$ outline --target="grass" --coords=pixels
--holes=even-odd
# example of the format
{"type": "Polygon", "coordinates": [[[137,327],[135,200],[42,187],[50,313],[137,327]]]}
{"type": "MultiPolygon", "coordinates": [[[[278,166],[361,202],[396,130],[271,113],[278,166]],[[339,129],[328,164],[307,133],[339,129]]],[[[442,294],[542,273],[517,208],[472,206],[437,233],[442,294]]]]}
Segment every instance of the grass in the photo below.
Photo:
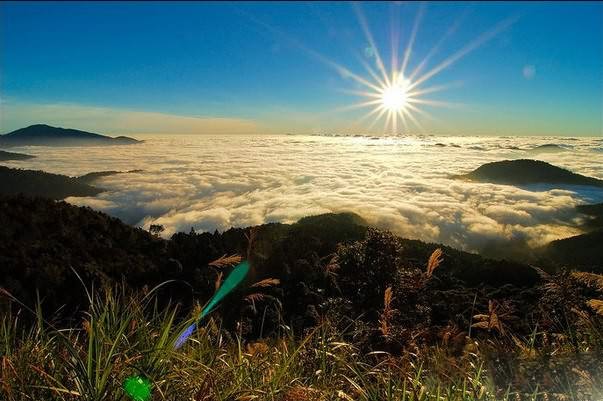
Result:
{"type": "Polygon", "coordinates": [[[463,337],[460,344],[417,345],[394,353],[364,349],[352,340],[358,335],[354,322],[350,322],[348,331],[341,331],[334,322],[326,322],[305,333],[291,333],[284,325],[280,337],[247,342],[222,330],[218,320],[209,319],[179,351],[172,351],[172,343],[190,321],[176,322],[177,305],[159,308],[155,291],[133,294],[122,288],[114,288],[89,295],[90,306],[78,320],[78,327],[60,329],[44,319],[39,308],[30,312],[24,309],[6,314],[0,320],[1,363],[0,368],[0,398],[7,400],[126,400],[121,386],[125,378],[134,374],[144,375],[153,381],[153,400],[235,401],[267,400],[278,401],[350,400],[358,401],[497,400],[594,400],[603,398],[601,368],[601,349],[583,339],[577,350],[568,340],[559,340],[553,350],[542,345],[545,334],[535,330],[529,338],[514,337],[512,342],[501,336],[479,339],[463,337]],[[24,313],[35,314],[34,324],[23,322],[24,313]]]}

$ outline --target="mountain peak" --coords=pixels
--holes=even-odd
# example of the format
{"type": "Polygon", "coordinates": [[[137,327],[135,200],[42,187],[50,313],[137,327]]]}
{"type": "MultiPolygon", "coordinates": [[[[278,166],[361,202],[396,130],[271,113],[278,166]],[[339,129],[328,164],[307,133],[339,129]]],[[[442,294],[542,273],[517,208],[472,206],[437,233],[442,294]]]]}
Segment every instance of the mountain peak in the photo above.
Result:
{"type": "Polygon", "coordinates": [[[516,160],[506,160],[488,163],[481,166],[469,173],[464,175],[456,176],[456,178],[462,178],[480,182],[487,182],[499,184],[516,185],[541,184],[578,185],[585,185],[603,187],[603,180],[575,173],[560,167],[555,166],[543,161],[528,159],[518,159],[516,160]]]}
{"type": "Polygon", "coordinates": [[[142,142],[135,139],[124,136],[112,137],[95,133],[74,129],[58,127],[54,127],[46,124],[36,124],[16,130],[0,136],[0,147],[25,146],[95,146],[118,145],[132,144],[142,142]]]}

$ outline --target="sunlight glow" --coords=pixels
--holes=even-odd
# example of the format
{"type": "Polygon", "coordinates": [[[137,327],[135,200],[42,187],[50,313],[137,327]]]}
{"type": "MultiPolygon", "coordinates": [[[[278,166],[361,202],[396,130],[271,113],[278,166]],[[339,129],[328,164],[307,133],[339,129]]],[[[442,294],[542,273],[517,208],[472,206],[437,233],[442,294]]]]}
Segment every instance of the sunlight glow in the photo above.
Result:
{"type": "Polygon", "coordinates": [[[354,3],[353,8],[369,46],[366,56],[372,58],[373,66],[364,60],[359,60],[369,75],[365,78],[351,72],[345,67],[329,62],[334,67],[341,72],[345,71],[345,76],[352,79],[365,89],[343,91],[365,99],[361,102],[337,109],[341,111],[363,108],[371,108],[369,112],[359,118],[356,125],[372,118],[368,130],[384,118],[384,132],[399,134],[398,128],[402,126],[404,134],[408,131],[410,123],[421,130],[423,129],[415,114],[425,118],[434,119],[423,107],[454,107],[459,105],[439,100],[422,98],[427,94],[438,92],[461,85],[458,82],[421,87],[430,79],[513,24],[517,18],[508,18],[463,47],[420,76],[427,63],[438,51],[443,42],[456,31],[464,17],[458,18],[453,25],[411,72],[406,72],[421,22],[425,12],[425,7],[421,5],[416,15],[410,36],[402,57],[398,60],[398,33],[396,27],[392,27],[392,50],[391,71],[387,70],[359,3],[354,3]]]}
{"type": "Polygon", "coordinates": [[[399,79],[393,84],[389,86],[384,88],[381,94],[381,100],[382,104],[388,111],[397,113],[406,107],[408,98],[408,81],[403,79],[399,79]]]}
{"type": "Polygon", "coordinates": [[[400,32],[397,26],[400,9],[399,3],[392,3],[391,50],[391,61],[389,71],[379,51],[360,3],[353,2],[352,6],[369,47],[365,48],[364,58],[360,57],[359,62],[366,71],[367,75],[363,76],[353,72],[348,68],[309,48],[300,41],[246,13],[248,18],[277,35],[281,39],[334,70],[344,79],[354,82],[356,88],[339,91],[364,99],[360,102],[331,110],[330,112],[342,112],[364,108],[371,108],[368,112],[350,124],[349,128],[370,122],[362,128],[370,130],[384,118],[384,133],[400,134],[409,132],[409,123],[424,133],[424,129],[415,115],[420,115],[422,119],[436,120],[423,108],[430,107],[457,107],[461,104],[432,99],[425,99],[424,95],[439,92],[462,85],[459,81],[425,87],[426,82],[436,76],[467,55],[505,30],[517,21],[517,16],[505,19],[441,61],[429,70],[427,63],[438,55],[442,46],[458,29],[465,19],[467,12],[462,14],[437,42],[420,62],[409,71],[414,45],[419,36],[420,26],[427,8],[424,4],[420,5],[415,17],[409,37],[403,52],[398,49],[400,32]]]}

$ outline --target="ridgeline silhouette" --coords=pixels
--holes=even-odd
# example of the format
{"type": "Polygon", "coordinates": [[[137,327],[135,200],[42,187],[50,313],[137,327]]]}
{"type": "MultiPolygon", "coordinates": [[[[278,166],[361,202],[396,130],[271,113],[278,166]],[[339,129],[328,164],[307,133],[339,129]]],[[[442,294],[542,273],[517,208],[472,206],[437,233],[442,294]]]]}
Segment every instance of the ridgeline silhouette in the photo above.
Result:
{"type": "Polygon", "coordinates": [[[43,124],[36,124],[10,132],[0,136],[0,147],[31,146],[93,146],[126,145],[143,142],[132,138],[124,136],[112,137],[80,130],[55,127],[43,124]]]}
{"type": "Polygon", "coordinates": [[[575,185],[585,185],[590,186],[603,187],[603,180],[591,177],[584,176],[550,164],[543,161],[527,159],[520,159],[516,160],[509,160],[487,163],[467,174],[455,176],[457,178],[468,179],[474,181],[513,185],[544,184],[575,185]]]}
{"type": "Polygon", "coordinates": [[[0,150],[0,161],[22,160],[26,160],[36,157],[34,156],[25,154],[10,152],[0,150]]]}

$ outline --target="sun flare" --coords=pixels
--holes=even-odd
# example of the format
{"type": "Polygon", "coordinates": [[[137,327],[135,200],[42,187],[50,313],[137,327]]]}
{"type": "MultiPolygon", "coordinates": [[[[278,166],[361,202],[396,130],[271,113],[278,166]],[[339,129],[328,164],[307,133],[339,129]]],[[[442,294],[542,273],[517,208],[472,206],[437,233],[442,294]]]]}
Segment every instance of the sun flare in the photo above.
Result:
{"type": "Polygon", "coordinates": [[[406,108],[408,99],[408,81],[404,79],[400,79],[394,83],[386,87],[384,87],[381,93],[381,103],[384,108],[391,112],[398,113],[402,112],[402,110],[406,108]]]}
{"type": "Polygon", "coordinates": [[[426,86],[427,82],[513,24],[517,18],[511,17],[501,21],[432,67],[428,64],[435,56],[444,41],[455,32],[463,18],[458,19],[443,36],[427,53],[421,61],[410,68],[413,48],[424,12],[424,6],[419,7],[405,49],[399,54],[400,32],[399,26],[392,26],[391,49],[391,62],[389,66],[385,63],[376,44],[360,5],[354,2],[354,8],[368,45],[360,62],[368,75],[359,75],[347,68],[318,55],[321,60],[336,70],[345,78],[353,80],[357,87],[342,92],[362,98],[361,102],[338,108],[337,111],[346,111],[365,108],[369,110],[350,125],[371,130],[377,122],[383,121],[383,133],[404,134],[415,128],[420,132],[426,132],[418,117],[433,121],[437,120],[424,109],[435,107],[458,107],[462,104],[436,99],[424,98],[428,94],[434,94],[463,84],[459,81],[426,86]],[[371,121],[369,125],[365,126],[366,121],[371,121]]]}

